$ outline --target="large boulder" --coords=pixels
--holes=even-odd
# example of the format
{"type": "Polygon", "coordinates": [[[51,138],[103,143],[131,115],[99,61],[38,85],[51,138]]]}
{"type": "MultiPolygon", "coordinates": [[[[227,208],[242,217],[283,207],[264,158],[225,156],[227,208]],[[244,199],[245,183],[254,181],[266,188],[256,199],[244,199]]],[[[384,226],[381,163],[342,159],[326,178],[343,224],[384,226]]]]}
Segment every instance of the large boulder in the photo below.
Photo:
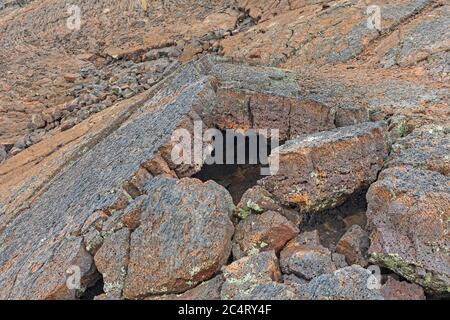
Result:
{"type": "Polygon", "coordinates": [[[366,123],[340,128],[333,130],[299,137],[286,143],[273,151],[269,158],[271,168],[279,167],[278,172],[274,175],[265,178],[260,182],[266,189],[285,204],[297,205],[305,212],[314,212],[335,207],[341,204],[351,195],[357,191],[366,188],[376,180],[377,175],[383,164],[384,159],[387,155],[386,132],[386,125],[382,122],[376,123],[366,123]]]}
{"type": "Polygon", "coordinates": [[[145,187],[146,194],[151,195],[143,206],[142,223],[131,235],[129,264],[123,292],[125,298],[133,299],[162,294],[179,293],[193,288],[201,282],[210,279],[227,261],[231,252],[231,241],[234,229],[230,219],[234,209],[232,198],[227,191],[216,183],[211,181],[203,183],[199,180],[187,178],[178,180],[160,176],[151,180],[145,187]]]}
{"type": "Polygon", "coordinates": [[[449,255],[450,243],[450,236],[448,232],[448,223],[450,216],[450,178],[439,173],[426,170],[420,170],[409,167],[395,167],[383,171],[380,175],[379,180],[371,186],[367,194],[368,208],[367,213],[368,223],[372,231],[369,253],[373,262],[388,268],[412,282],[419,284],[427,290],[442,293],[450,292],[450,259],[449,255]]]}

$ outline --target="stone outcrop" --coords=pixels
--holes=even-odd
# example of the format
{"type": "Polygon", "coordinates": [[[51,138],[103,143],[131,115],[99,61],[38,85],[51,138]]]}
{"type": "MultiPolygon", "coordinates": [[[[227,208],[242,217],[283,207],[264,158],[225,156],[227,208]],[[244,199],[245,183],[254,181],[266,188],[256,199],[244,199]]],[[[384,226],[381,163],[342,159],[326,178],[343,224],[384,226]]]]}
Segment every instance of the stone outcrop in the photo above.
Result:
{"type": "MultiPolygon", "coordinates": [[[[66,26],[67,2],[59,0],[7,0],[0,3],[0,223],[0,299],[119,299],[419,299],[449,296],[449,125],[449,4],[443,0],[333,1],[212,0],[208,2],[99,0],[80,2],[83,23],[79,31],[66,26]],[[177,142],[171,138],[178,128],[192,135],[197,127],[222,129],[278,129],[282,146],[276,149],[281,161],[278,175],[265,178],[239,198],[227,183],[202,182],[191,178],[204,167],[206,152],[190,163],[177,163],[171,155],[177,142]],[[408,281],[396,281],[391,273],[375,290],[370,272],[352,263],[366,266],[368,245],[370,262],[390,270],[408,281]],[[381,9],[381,26],[370,26],[369,4],[381,9]],[[353,195],[367,193],[367,228],[364,201],[353,195]],[[304,228],[315,231],[295,235],[304,228]]],[[[247,181],[238,186],[243,193],[248,188],[247,181]]]]}

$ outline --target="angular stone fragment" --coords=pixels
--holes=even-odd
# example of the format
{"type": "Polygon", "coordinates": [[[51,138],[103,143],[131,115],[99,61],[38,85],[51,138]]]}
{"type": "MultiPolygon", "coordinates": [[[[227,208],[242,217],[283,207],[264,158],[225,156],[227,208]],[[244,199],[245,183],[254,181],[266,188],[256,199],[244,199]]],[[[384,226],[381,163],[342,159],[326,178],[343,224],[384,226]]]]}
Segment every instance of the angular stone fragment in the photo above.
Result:
{"type": "Polygon", "coordinates": [[[240,201],[236,207],[239,216],[241,212],[250,213],[254,211],[253,207],[260,208],[260,212],[255,213],[260,213],[266,211],[273,211],[279,213],[285,217],[295,225],[299,225],[302,220],[302,216],[292,209],[283,206],[277,201],[273,197],[267,190],[260,186],[254,186],[246,191],[242,196],[240,201]]]}
{"type": "Polygon", "coordinates": [[[385,300],[425,300],[425,295],[423,290],[419,285],[409,283],[405,281],[399,281],[394,278],[389,276],[386,282],[380,290],[385,300]]]}
{"type": "Polygon", "coordinates": [[[52,248],[54,258],[47,256],[46,252],[40,251],[35,252],[27,267],[20,270],[16,277],[26,277],[30,281],[28,287],[22,288],[19,286],[15,287],[14,282],[6,283],[6,286],[12,285],[13,294],[8,297],[10,299],[17,299],[22,296],[26,299],[44,299],[57,300],[74,299],[80,296],[86,288],[94,283],[97,278],[93,258],[85,249],[81,238],[66,239],[52,248]]]}
{"type": "Polygon", "coordinates": [[[130,246],[129,248],[130,234],[129,229],[125,228],[116,232],[107,238],[105,240],[103,244],[97,252],[94,257],[97,270],[103,275],[104,287],[104,291],[108,297],[120,297],[123,289],[125,277],[128,265],[130,246]]]}
{"type": "Polygon", "coordinates": [[[448,126],[428,125],[420,127],[393,145],[391,154],[387,164],[389,167],[405,165],[412,166],[419,169],[425,169],[438,172],[444,175],[450,176],[450,123],[448,126]]]}
{"type": "Polygon", "coordinates": [[[267,211],[261,214],[252,214],[242,221],[237,225],[233,241],[233,256],[235,260],[239,259],[248,254],[254,251],[263,251],[274,250],[277,252],[290,240],[297,235],[299,231],[297,227],[284,217],[276,212],[271,211],[267,211]]]}
{"type": "Polygon", "coordinates": [[[367,212],[368,224],[372,230],[369,253],[373,262],[386,267],[410,281],[418,284],[426,290],[441,293],[450,292],[450,250],[450,236],[448,232],[448,225],[450,217],[450,178],[439,173],[426,170],[420,170],[409,167],[395,167],[383,171],[379,176],[379,180],[370,187],[367,194],[368,206],[367,212]]]}
{"type": "Polygon", "coordinates": [[[355,265],[341,269],[329,274],[325,274],[315,278],[309,283],[307,290],[311,298],[315,300],[383,300],[383,297],[378,290],[371,287],[368,283],[371,283],[370,277],[373,277],[371,271],[355,265]]]}
{"type": "Polygon", "coordinates": [[[150,195],[143,206],[142,223],[131,235],[130,252],[130,260],[124,290],[124,297],[131,299],[153,295],[158,295],[183,292],[212,277],[228,259],[231,249],[231,240],[234,229],[230,220],[234,207],[231,197],[225,189],[212,181],[204,183],[198,180],[188,178],[177,180],[159,176],[151,180],[146,186],[146,193],[150,195]]]}
{"type": "Polygon", "coordinates": [[[225,300],[234,299],[295,299],[295,294],[293,289],[283,284],[277,282],[281,280],[281,274],[278,265],[278,260],[273,250],[242,258],[223,268],[224,275],[226,280],[222,287],[221,298],[225,300]]]}
{"type": "Polygon", "coordinates": [[[279,160],[279,169],[276,174],[263,179],[259,182],[279,200],[286,204],[298,205],[305,212],[314,212],[335,207],[341,204],[351,195],[357,191],[368,187],[376,178],[387,152],[387,147],[385,137],[386,128],[383,122],[376,123],[365,123],[301,137],[290,141],[274,150],[269,158],[270,165],[274,168],[279,160]]]}
{"type": "Polygon", "coordinates": [[[332,259],[332,254],[328,249],[318,245],[298,245],[295,241],[291,241],[280,253],[280,261],[281,269],[284,274],[293,274],[301,278],[308,280],[310,280],[322,274],[329,273],[335,271],[336,269],[335,265],[332,259]]]}
{"type": "Polygon", "coordinates": [[[357,264],[363,267],[366,267],[368,263],[367,259],[368,259],[367,253],[370,243],[368,235],[366,231],[362,229],[359,225],[352,225],[342,237],[339,241],[336,246],[336,252],[344,255],[349,266],[350,265],[357,264]]]}

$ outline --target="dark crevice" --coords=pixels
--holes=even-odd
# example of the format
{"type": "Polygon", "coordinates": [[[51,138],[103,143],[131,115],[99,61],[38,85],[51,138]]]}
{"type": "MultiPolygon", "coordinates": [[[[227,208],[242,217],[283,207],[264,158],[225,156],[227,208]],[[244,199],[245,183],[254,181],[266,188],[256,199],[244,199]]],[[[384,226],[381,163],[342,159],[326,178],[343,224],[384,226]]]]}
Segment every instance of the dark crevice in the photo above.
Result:
{"type": "MultiPolygon", "coordinates": [[[[270,141],[266,137],[259,135],[256,150],[256,155],[252,152],[250,152],[252,148],[249,137],[239,134],[235,134],[233,143],[234,157],[233,161],[228,161],[233,163],[227,164],[226,157],[227,159],[227,144],[231,144],[227,140],[227,134],[222,130],[223,143],[222,164],[217,163],[213,164],[204,164],[200,172],[192,176],[203,181],[213,180],[227,189],[230,193],[235,204],[239,202],[244,192],[257,184],[257,181],[264,177],[261,174],[261,167],[267,167],[267,158],[271,151],[270,141]],[[245,151],[245,163],[238,165],[238,155],[243,155],[245,151]],[[259,148],[267,148],[265,152],[259,148]]],[[[211,156],[216,158],[216,150],[214,150],[211,156]]],[[[230,135],[228,139],[232,136],[230,135]]]]}
{"type": "Polygon", "coordinates": [[[366,196],[367,190],[362,190],[354,194],[345,202],[341,205],[335,208],[316,213],[305,214],[299,230],[308,231],[318,230],[322,245],[333,250],[339,240],[352,225],[356,224],[365,229],[367,221],[366,215],[367,205],[366,196]]]}
{"type": "Polygon", "coordinates": [[[104,293],[104,283],[102,275],[98,273],[99,278],[98,279],[93,285],[87,288],[79,298],[81,300],[93,300],[95,297],[104,293]]]}

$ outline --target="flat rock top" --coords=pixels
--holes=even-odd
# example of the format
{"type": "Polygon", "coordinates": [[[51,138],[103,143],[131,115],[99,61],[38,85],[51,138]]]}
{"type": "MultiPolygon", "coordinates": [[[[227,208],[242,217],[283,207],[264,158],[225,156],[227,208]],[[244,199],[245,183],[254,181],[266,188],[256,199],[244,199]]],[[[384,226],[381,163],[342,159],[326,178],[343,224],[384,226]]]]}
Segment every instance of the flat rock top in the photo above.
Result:
{"type": "Polygon", "coordinates": [[[288,141],[278,149],[280,153],[288,153],[296,149],[301,148],[319,147],[341,141],[345,141],[355,139],[359,139],[359,137],[369,134],[374,130],[383,131],[387,123],[381,122],[366,122],[361,124],[335,129],[333,130],[320,132],[308,135],[304,135],[288,141]]]}

